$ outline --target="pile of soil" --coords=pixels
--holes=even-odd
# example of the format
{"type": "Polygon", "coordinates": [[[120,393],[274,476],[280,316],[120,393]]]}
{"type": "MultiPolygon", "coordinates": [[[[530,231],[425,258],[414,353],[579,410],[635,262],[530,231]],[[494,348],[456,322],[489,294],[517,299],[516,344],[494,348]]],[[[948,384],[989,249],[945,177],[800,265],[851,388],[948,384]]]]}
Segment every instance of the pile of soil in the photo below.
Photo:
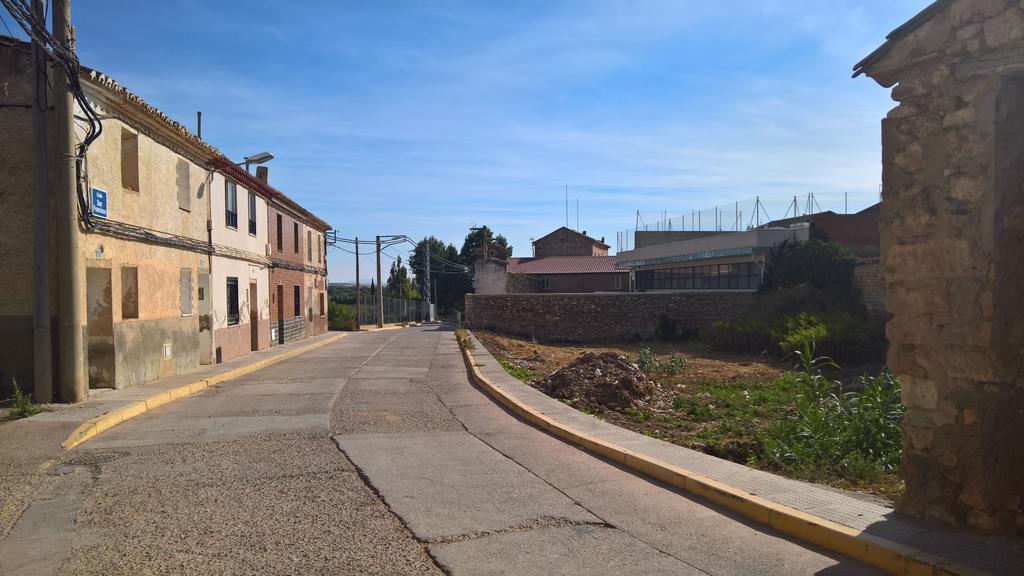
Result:
{"type": "Polygon", "coordinates": [[[547,394],[557,399],[568,401],[573,407],[593,409],[603,408],[618,409],[633,407],[655,392],[657,385],[654,380],[643,373],[638,366],[625,356],[612,352],[586,352],[568,364],[537,383],[538,387],[547,394]]]}

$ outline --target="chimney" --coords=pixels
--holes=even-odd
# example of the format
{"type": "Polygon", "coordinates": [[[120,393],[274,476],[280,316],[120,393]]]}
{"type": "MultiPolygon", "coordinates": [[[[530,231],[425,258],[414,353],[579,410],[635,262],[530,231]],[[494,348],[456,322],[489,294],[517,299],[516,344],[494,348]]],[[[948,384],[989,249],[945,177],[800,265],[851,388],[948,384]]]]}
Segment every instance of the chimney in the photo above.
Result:
{"type": "Polygon", "coordinates": [[[256,175],[257,179],[265,183],[270,183],[268,182],[269,174],[269,168],[266,166],[257,166],[256,171],[256,175]]]}

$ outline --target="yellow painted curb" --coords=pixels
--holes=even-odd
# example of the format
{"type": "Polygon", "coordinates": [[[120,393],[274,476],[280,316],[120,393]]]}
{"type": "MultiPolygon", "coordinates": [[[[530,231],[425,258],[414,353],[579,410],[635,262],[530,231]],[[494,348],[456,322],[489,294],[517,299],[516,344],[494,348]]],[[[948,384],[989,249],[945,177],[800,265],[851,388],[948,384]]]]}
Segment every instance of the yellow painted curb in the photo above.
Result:
{"type": "Polygon", "coordinates": [[[665,483],[702,497],[763,524],[795,537],[859,560],[900,576],[985,576],[990,574],[903,544],[861,532],[851,528],[766,499],[690,471],[589,435],[570,426],[558,422],[508,394],[479,371],[473,354],[459,340],[464,360],[474,382],[501,404],[531,424],[607,458],[665,483]]]}
{"type": "Polygon", "coordinates": [[[132,418],[175,400],[186,397],[226,381],[231,380],[340,340],[347,333],[341,333],[332,337],[267,358],[257,360],[245,365],[184,385],[157,393],[147,398],[116,409],[82,423],[61,444],[62,450],[68,450],[83,443],[97,435],[132,418]]]}

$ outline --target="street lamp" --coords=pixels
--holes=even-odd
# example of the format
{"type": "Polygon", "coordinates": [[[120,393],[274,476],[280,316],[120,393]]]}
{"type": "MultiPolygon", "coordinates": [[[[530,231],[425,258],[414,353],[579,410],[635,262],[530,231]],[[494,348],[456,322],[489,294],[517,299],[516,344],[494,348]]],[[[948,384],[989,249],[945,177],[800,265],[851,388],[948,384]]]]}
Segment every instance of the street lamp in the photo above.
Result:
{"type": "Polygon", "coordinates": [[[244,165],[246,173],[249,173],[249,166],[253,164],[262,164],[268,162],[274,158],[273,154],[266,152],[261,152],[253,155],[244,157],[242,162],[235,164],[238,165],[244,165]]]}

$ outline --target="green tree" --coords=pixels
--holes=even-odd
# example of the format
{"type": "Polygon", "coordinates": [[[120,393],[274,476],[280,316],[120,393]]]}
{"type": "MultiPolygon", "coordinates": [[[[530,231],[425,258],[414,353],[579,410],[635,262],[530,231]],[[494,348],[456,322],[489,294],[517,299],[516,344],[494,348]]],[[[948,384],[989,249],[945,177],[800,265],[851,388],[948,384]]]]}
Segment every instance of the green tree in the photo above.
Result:
{"type": "Polygon", "coordinates": [[[416,299],[420,298],[419,292],[409,276],[409,272],[407,268],[403,263],[401,256],[398,256],[391,266],[384,291],[385,295],[393,298],[416,299]]]}
{"type": "Polygon", "coordinates": [[[429,251],[430,259],[431,300],[437,305],[439,311],[448,311],[453,309],[463,300],[466,272],[460,265],[459,253],[453,244],[447,244],[431,235],[418,242],[410,256],[409,265],[415,276],[415,285],[421,294],[426,294],[426,255],[429,251]]]}

